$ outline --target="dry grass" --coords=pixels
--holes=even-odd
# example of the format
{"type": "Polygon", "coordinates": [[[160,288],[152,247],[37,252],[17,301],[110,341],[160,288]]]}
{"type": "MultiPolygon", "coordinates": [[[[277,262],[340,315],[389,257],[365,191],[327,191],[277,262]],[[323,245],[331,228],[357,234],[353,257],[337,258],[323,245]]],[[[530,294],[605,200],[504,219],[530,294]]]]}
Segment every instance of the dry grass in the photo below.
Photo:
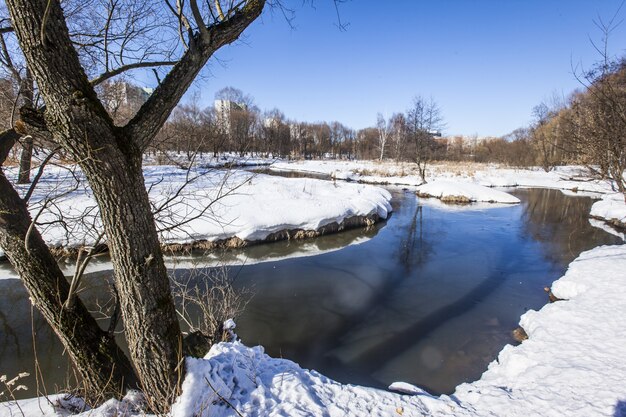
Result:
{"type": "MultiPolygon", "coordinates": [[[[367,167],[357,168],[353,171],[362,176],[368,176],[391,177],[418,176],[419,174],[416,164],[409,162],[377,161],[368,161],[367,167]]],[[[472,176],[478,171],[482,171],[494,166],[493,164],[470,162],[472,161],[436,161],[427,165],[427,176],[451,175],[458,176],[472,176]]]]}

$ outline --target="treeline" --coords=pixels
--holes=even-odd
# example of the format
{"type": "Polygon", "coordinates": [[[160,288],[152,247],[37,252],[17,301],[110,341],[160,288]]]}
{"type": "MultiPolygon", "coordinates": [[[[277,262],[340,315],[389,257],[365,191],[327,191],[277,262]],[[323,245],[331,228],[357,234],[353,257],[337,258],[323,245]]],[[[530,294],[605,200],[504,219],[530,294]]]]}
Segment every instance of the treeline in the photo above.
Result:
{"type": "Polygon", "coordinates": [[[483,143],[475,150],[475,160],[486,162],[500,162],[520,166],[542,166],[547,172],[557,165],[572,164],[581,164],[593,168],[600,175],[605,178],[619,179],[626,168],[626,60],[622,59],[612,63],[604,63],[593,70],[579,76],[582,88],[564,99],[553,98],[549,103],[542,103],[533,109],[534,121],[529,127],[520,129],[500,139],[483,143]]]}
{"type": "Polygon", "coordinates": [[[396,113],[386,121],[380,114],[376,127],[355,130],[337,121],[309,123],[290,120],[278,109],[261,112],[253,98],[234,88],[229,87],[218,91],[214,106],[200,108],[197,99],[192,99],[190,103],[178,106],[160,133],[150,151],[172,151],[186,155],[191,159],[195,153],[211,153],[216,156],[224,152],[237,152],[243,155],[249,153],[280,158],[317,159],[327,158],[338,159],[375,159],[392,158],[396,160],[414,160],[419,147],[423,153],[445,157],[445,147],[435,141],[431,132],[441,124],[440,111],[433,101],[416,98],[413,107],[405,113],[396,113]]]}
{"type": "MultiPolygon", "coordinates": [[[[190,159],[197,153],[211,153],[216,156],[224,152],[237,152],[242,155],[250,153],[279,158],[318,159],[393,159],[397,161],[413,161],[422,167],[428,160],[448,158],[448,147],[443,139],[436,139],[443,124],[440,109],[432,99],[415,98],[410,108],[405,113],[395,113],[387,120],[379,113],[376,126],[355,130],[337,121],[309,123],[290,120],[278,109],[262,112],[255,104],[253,98],[234,88],[229,87],[217,92],[214,106],[201,108],[196,98],[187,104],[178,106],[159,134],[157,139],[149,152],[172,151],[187,155],[190,159]]],[[[121,111],[122,116],[133,112],[121,111]]]]}

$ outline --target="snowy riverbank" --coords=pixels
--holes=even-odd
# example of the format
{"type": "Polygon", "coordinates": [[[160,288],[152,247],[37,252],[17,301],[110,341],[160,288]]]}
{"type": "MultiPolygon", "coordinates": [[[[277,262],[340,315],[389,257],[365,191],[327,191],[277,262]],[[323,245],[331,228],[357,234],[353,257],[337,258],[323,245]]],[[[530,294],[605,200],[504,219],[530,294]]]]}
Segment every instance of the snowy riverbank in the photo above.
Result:
{"type": "MultiPolygon", "coordinates": [[[[518,346],[506,346],[478,381],[460,385],[453,395],[436,397],[408,384],[394,384],[394,388],[405,394],[337,383],[316,372],[303,369],[291,361],[267,357],[260,347],[250,348],[240,343],[215,345],[204,359],[188,359],[188,373],[184,382],[183,393],[174,406],[172,416],[275,416],[521,416],[626,416],[626,384],[622,381],[626,370],[626,258],[626,246],[604,246],[583,253],[571,263],[565,275],[552,285],[554,295],[565,300],[544,306],[540,311],[529,311],[521,317],[520,323],[530,338],[518,346]]],[[[610,191],[610,184],[590,179],[576,167],[560,168],[550,173],[536,170],[505,170],[488,167],[471,175],[436,173],[432,177],[453,179],[459,183],[501,186],[547,187],[602,196],[608,208],[594,205],[591,215],[608,219],[623,210],[623,200],[610,191]]],[[[146,415],[137,410],[137,397],[132,395],[122,402],[111,400],[99,408],[82,414],[97,417],[113,415],[146,415]]],[[[54,410],[45,399],[33,399],[19,402],[26,415],[65,415],[62,410],[54,410]]],[[[8,415],[21,415],[16,406],[5,403],[0,405],[0,415],[7,409],[8,415]]],[[[327,182],[332,187],[351,184],[327,182]]]]}
{"type": "MultiPolygon", "coordinates": [[[[391,194],[382,188],[359,184],[337,183],[305,178],[293,179],[257,174],[239,170],[226,171],[197,168],[189,171],[173,166],[149,166],[144,168],[144,174],[162,243],[173,248],[189,249],[198,242],[201,249],[210,249],[216,245],[236,247],[260,241],[314,236],[356,226],[366,225],[387,217],[391,211],[391,194]]],[[[79,170],[70,171],[59,167],[49,167],[30,201],[30,211],[34,217],[45,206],[38,218],[42,233],[49,245],[59,248],[70,248],[93,245],[102,228],[96,204],[88,184],[79,170]]],[[[27,192],[25,186],[16,186],[23,193],[27,192]]]]}
{"type": "MultiPolygon", "coordinates": [[[[188,372],[183,385],[183,393],[174,406],[172,415],[177,417],[254,415],[259,416],[461,416],[622,416],[626,411],[626,386],[622,380],[626,370],[626,282],[626,246],[604,246],[584,253],[571,264],[566,274],[552,285],[554,294],[563,300],[545,306],[539,311],[530,311],[522,316],[521,323],[530,338],[518,346],[506,346],[479,381],[460,385],[452,396],[435,397],[407,384],[394,384],[403,394],[335,382],[314,371],[304,370],[292,361],[268,357],[260,347],[251,348],[239,343],[224,343],[214,346],[204,359],[188,359],[188,372]]],[[[113,415],[145,415],[133,409],[137,406],[136,394],[121,402],[112,400],[97,409],[80,414],[86,416],[101,417],[113,415]]],[[[66,415],[63,410],[54,410],[44,398],[19,401],[26,416],[44,415],[49,416],[66,415]]],[[[0,413],[7,415],[21,415],[15,404],[5,403],[0,405],[0,413]]]]}
{"type": "Polygon", "coordinates": [[[623,196],[615,192],[610,181],[594,178],[586,168],[578,166],[561,166],[547,172],[540,168],[521,169],[500,167],[495,165],[463,163],[433,164],[428,166],[426,177],[429,184],[423,186],[414,164],[370,161],[298,161],[296,162],[276,162],[270,169],[282,172],[298,172],[328,175],[333,178],[356,182],[372,184],[390,184],[411,187],[416,187],[416,191],[423,187],[432,188],[431,182],[447,184],[443,187],[437,187],[431,194],[435,194],[439,197],[461,193],[467,194],[472,201],[498,200],[481,189],[470,192],[475,185],[491,187],[552,188],[571,195],[587,195],[600,199],[591,210],[590,216],[621,228],[626,228],[626,207],[623,196]]]}

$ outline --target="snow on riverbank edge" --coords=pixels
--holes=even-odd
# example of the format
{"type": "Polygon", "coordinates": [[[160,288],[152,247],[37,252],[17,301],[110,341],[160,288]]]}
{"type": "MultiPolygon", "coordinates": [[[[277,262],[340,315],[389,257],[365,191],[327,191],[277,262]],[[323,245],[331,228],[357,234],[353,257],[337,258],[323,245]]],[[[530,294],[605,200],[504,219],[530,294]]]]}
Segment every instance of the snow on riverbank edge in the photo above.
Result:
{"type": "MultiPolygon", "coordinates": [[[[144,166],[144,175],[151,202],[156,210],[155,218],[162,243],[170,250],[208,249],[245,246],[252,243],[309,237],[340,231],[348,228],[369,225],[386,218],[392,210],[390,193],[383,188],[362,184],[334,183],[308,178],[285,178],[242,171],[210,170],[200,168],[189,171],[173,166],[144,166]]],[[[33,216],[48,197],[58,195],[53,207],[47,207],[37,219],[48,224],[40,230],[48,244],[62,252],[66,248],[94,245],[101,226],[95,199],[80,170],[70,172],[63,168],[50,167],[42,179],[35,195],[31,199],[30,210],[33,216]],[[61,215],[65,223],[55,222],[61,215]]],[[[19,192],[26,193],[25,186],[15,185],[19,192]]]]}
{"type": "Polygon", "coordinates": [[[461,183],[444,180],[436,180],[425,184],[421,185],[416,188],[417,195],[420,197],[430,197],[437,198],[445,202],[458,203],[484,202],[491,203],[496,203],[515,204],[520,203],[519,199],[505,192],[472,183],[461,183]]]}
{"type": "MultiPolygon", "coordinates": [[[[457,188],[463,188],[462,184],[476,184],[486,187],[550,188],[559,190],[568,195],[585,195],[600,199],[591,209],[590,217],[603,221],[612,226],[626,230],[626,205],[622,196],[615,192],[610,181],[593,178],[584,166],[558,166],[548,172],[540,168],[504,168],[491,164],[458,164],[458,166],[434,163],[428,166],[427,175],[428,181],[453,181],[457,188]]],[[[386,184],[420,188],[425,186],[416,173],[414,164],[366,161],[308,161],[280,162],[271,165],[271,170],[322,174],[337,179],[373,184],[386,184]]],[[[598,223],[592,223],[595,227],[598,223]]]]}

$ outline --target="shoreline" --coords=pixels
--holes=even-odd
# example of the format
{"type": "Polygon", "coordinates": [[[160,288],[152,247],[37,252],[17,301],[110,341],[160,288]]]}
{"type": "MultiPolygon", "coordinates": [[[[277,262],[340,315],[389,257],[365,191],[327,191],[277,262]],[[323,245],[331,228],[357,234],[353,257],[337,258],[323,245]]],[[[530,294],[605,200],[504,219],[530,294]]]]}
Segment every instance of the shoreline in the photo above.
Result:
{"type": "MultiPolygon", "coordinates": [[[[164,256],[187,255],[196,251],[208,253],[223,249],[228,250],[260,245],[287,240],[305,240],[358,228],[368,229],[378,223],[387,221],[392,214],[391,211],[385,219],[375,212],[364,215],[348,216],[338,223],[333,221],[316,229],[303,229],[297,228],[280,230],[269,234],[263,239],[250,240],[242,239],[236,236],[211,241],[203,239],[185,243],[166,243],[161,245],[164,256]]],[[[70,259],[75,259],[79,251],[85,250],[85,247],[49,247],[52,253],[59,262],[70,259]]],[[[108,246],[104,243],[98,246],[94,253],[95,256],[109,254],[108,246]]],[[[0,256],[0,263],[10,264],[9,260],[4,256],[0,256]]]]}

